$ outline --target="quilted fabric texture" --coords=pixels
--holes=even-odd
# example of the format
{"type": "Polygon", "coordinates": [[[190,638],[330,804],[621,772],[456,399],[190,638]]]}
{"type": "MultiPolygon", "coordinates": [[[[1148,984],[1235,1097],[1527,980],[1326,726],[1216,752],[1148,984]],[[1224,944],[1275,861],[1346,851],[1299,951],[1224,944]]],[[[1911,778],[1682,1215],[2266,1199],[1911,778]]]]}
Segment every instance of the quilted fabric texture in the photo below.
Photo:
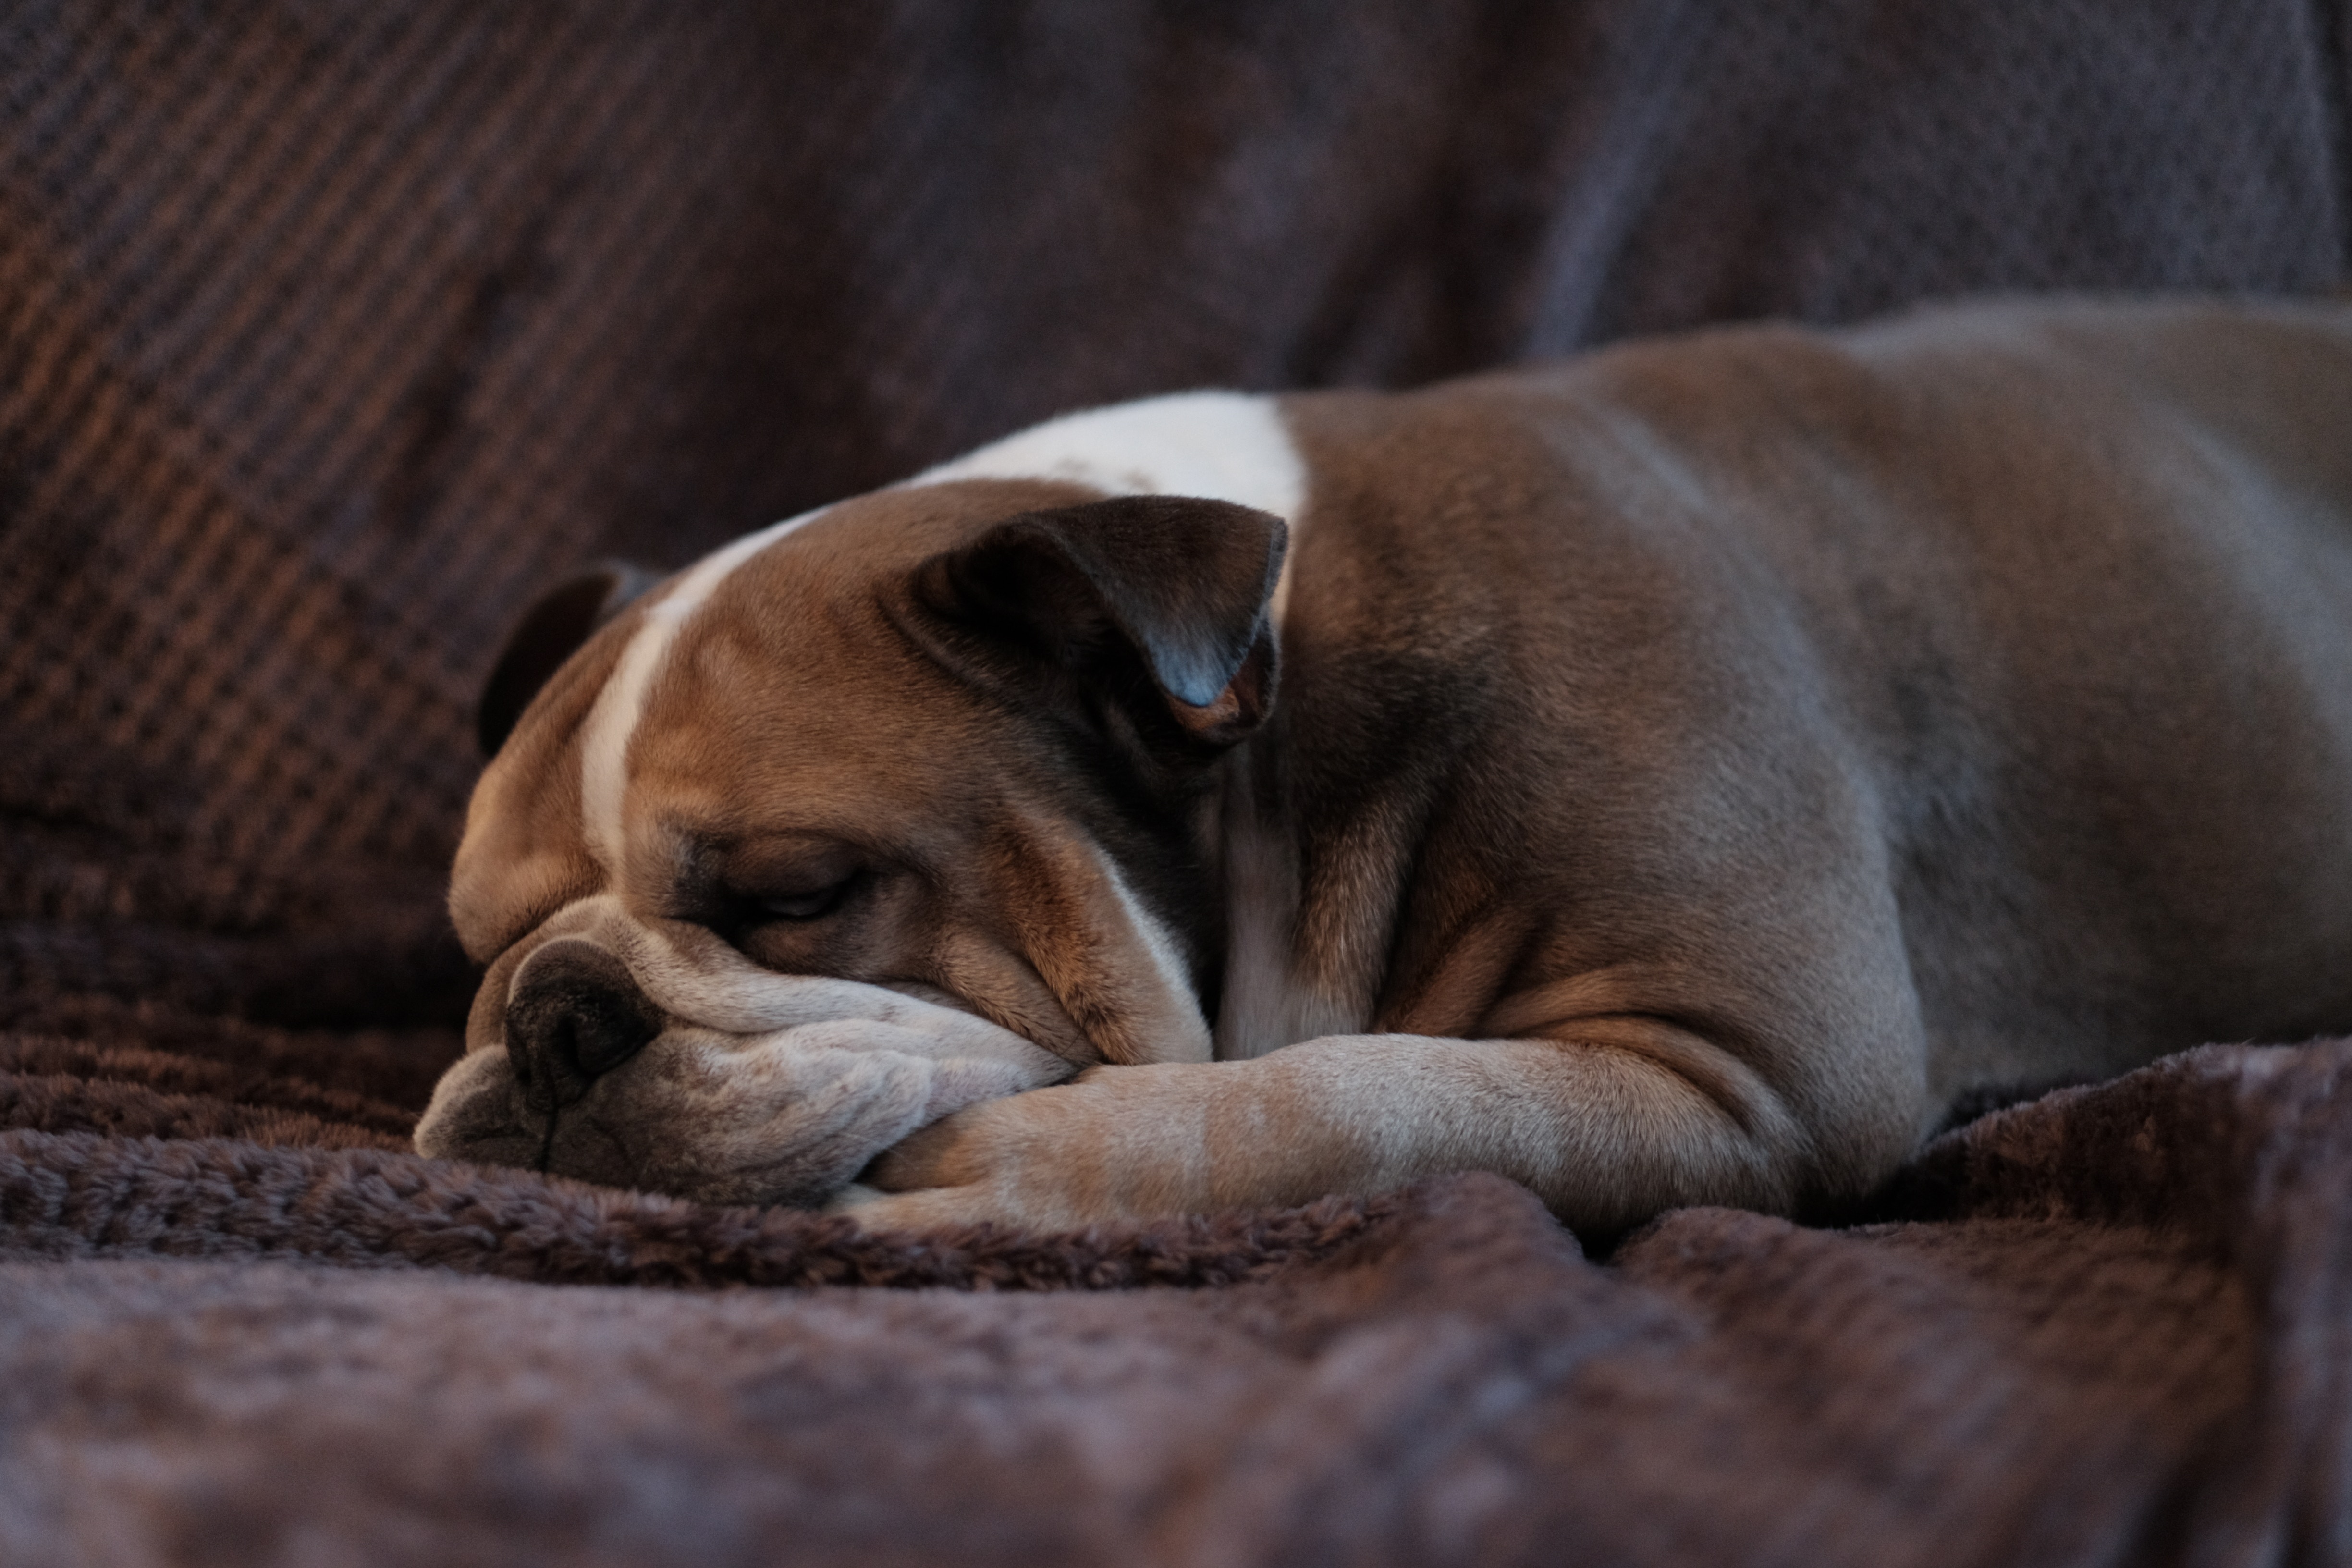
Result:
{"type": "MultiPolygon", "coordinates": [[[[1991,1219],[1992,1168],[1931,1157],[1875,1240],[1727,1215],[1677,1218],[1605,1271],[1496,1184],[1058,1242],[879,1240],[804,1216],[719,1211],[422,1162],[402,1151],[473,988],[439,901],[475,769],[468,710],[508,623],[551,577],[606,554],[674,566],[728,537],[1069,408],[1178,387],[1398,384],[1725,318],[1849,319],[1958,291],[2173,287],[2292,293],[2342,286],[2352,255],[2343,0],[1616,0],[764,4],[22,0],[0,10],[0,1139],[1,1555],[10,1562],[856,1561],[951,1540],[978,1561],[1536,1561],[1569,1542],[1622,1561],[2169,1561],[2174,1552],[2346,1557],[2346,1518],[2333,1241],[2223,1267],[2234,1224],[2179,1217],[2191,1176],[2097,1169],[2113,1202],[2062,1202],[2087,1153],[2047,1151],[1991,1219]],[[1704,1280],[1769,1279],[1780,1372],[1746,1384],[1731,1342],[1689,1381],[1609,1382],[1559,1426],[1513,1415],[1598,1343],[1671,1343],[1730,1312],[1704,1280]],[[383,1391],[520,1352],[464,1325],[517,1311],[592,1370],[463,1411],[383,1391]],[[1157,1447],[1140,1437],[1192,1384],[1239,1390],[1240,1339],[1170,1323],[1223,1313],[1304,1368],[1297,1414],[1234,1394],[1157,1447]],[[819,1451],[875,1455],[936,1405],[908,1366],[943,1332],[997,1372],[944,1363],[964,1446],[835,1473],[819,1451]],[[1003,1295],[881,1309],[855,1282],[948,1286],[1234,1286],[1194,1297],[1148,1289],[1051,1319],[1003,1295]],[[2075,1534],[2052,1434],[2126,1443],[2139,1393],[2166,1413],[2075,1534]],[[1937,1465],[1981,1450],[2002,1491],[1972,1534],[1931,1506],[1937,1465]],[[1864,1364],[1822,1358],[1804,1301],[1906,1350],[1864,1364]],[[2031,1329],[2088,1301],[2099,1328],[2037,1363],[2031,1329]],[[1094,1334],[1160,1370],[1125,1384],[1067,1345],[1094,1334]],[[1874,1410],[1958,1412],[1915,1449],[1874,1410]],[[2077,1361],[2097,1370],[2012,1404],[1990,1395],[2077,1361]],[[2167,1368],[2126,1341],[2159,1319],[2183,1359],[2167,1368]],[[1626,1307],[1669,1258],[1682,1306],[1626,1307]],[[350,1388],[383,1395],[383,1429],[335,1411],[350,1388]],[[1040,1453],[1071,1455],[1053,1489],[1013,1482],[1040,1453]],[[651,1346],[736,1347],[673,1374],[651,1346]],[[630,1468],[691,1431],[695,1465],[630,1468]],[[2046,1268],[2071,1295],[2002,1295],[2046,1268]],[[440,1468],[405,1459],[446,1419],[440,1468]],[[1941,1339],[1993,1347],[1937,1364],[1941,1339]]],[[[2338,1170],[2334,1055],[2323,1047],[2201,1068],[2108,1102],[2192,1129],[2221,1100],[2182,1086],[2294,1077],[2202,1148],[2246,1225],[2341,1230],[2261,1173],[2338,1170]]]]}

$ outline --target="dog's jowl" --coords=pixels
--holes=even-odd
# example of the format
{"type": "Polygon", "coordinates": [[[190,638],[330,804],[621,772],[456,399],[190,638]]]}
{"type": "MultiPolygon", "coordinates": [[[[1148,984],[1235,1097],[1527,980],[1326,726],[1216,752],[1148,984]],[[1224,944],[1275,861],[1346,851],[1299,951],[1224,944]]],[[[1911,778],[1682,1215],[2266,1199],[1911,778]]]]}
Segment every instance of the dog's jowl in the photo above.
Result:
{"type": "Polygon", "coordinates": [[[1964,1094],[2113,1072],[2203,1040],[2289,1040],[2352,1027],[2352,308],[2063,302],[1949,309],[1843,333],[1727,330],[1402,394],[1186,395],[1057,420],[909,481],[755,533],[633,598],[619,574],[567,585],[525,624],[484,709],[495,756],[475,796],[451,891],[458,931],[488,970],[468,1040],[416,1134],[420,1149],[726,1202],[838,1205],[884,1226],[992,1220],[1037,1228],[1374,1191],[1438,1172],[1500,1172],[1593,1236],[1687,1202],[1822,1213],[1871,1190],[1964,1094]]]}

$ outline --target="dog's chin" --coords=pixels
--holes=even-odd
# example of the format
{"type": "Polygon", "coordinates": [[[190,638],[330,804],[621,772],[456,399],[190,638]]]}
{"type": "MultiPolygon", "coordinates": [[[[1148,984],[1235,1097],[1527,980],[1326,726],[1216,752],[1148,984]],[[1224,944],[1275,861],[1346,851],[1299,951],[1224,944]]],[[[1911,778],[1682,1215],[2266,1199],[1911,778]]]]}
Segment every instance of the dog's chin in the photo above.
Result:
{"type": "Polygon", "coordinates": [[[417,1152],[429,1156],[547,1172],[607,1186],[642,1188],[639,1166],[625,1142],[605,1127],[585,1100],[567,1107],[553,1120],[526,1104],[505,1052],[494,1049],[472,1053],[444,1077],[413,1137],[417,1152]]]}
{"type": "Polygon", "coordinates": [[[651,1191],[711,1204],[821,1206],[844,1190],[876,1156],[914,1131],[963,1106],[1060,1079],[1075,1068],[1025,1042],[973,1055],[934,1055],[880,1045],[867,1020],[840,1020],[752,1037],[674,1026],[551,1118],[527,1105],[504,1049],[477,1049],[446,1072],[414,1136],[421,1154],[542,1171],[609,1186],[651,1191]]]}

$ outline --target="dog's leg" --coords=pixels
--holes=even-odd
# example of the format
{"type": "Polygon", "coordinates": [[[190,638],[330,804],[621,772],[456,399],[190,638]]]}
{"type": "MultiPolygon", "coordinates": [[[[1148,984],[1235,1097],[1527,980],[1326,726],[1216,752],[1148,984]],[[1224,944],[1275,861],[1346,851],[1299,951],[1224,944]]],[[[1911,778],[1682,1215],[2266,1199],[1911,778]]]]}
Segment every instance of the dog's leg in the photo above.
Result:
{"type": "MultiPolygon", "coordinates": [[[[1301,1203],[1331,1192],[1370,1194],[1432,1174],[1486,1169],[1519,1180],[1580,1231],[1612,1235],[1666,1206],[1704,1202],[1781,1211],[1822,1183],[1816,1140],[1782,1098],[1738,1058],[1691,1032],[1647,1016],[1580,1020],[1556,1038],[1465,1040],[1396,1035],[1336,1037],[1306,1041],[1253,1061],[1094,1068],[1076,1081],[975,1105],[919,1132],[883,1156],[867,1177],[873,1189],[845,1205],[868,1226],[913,1227],[989,1220],[1032,1228],[1071,1227],[1105,1220],[1301,1203]]],[[[1916,1131],[1895,1115],[1863,1162],[1889,1165],[1908,1148],[1916,1131]]]]}

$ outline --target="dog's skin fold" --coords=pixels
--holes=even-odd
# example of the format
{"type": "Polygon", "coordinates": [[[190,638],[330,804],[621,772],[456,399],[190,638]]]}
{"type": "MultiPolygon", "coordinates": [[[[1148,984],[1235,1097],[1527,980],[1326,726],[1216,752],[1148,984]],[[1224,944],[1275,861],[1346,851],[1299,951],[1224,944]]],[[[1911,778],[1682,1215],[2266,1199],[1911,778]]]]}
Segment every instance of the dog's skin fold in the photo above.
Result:
{"type": "Polygon", "coordinates": [[[587,638],[522,712],[476,794],[451,894],[460,935],[488,970],[460,1062],[418,1130],[418,1147],[727,1202],[836,1203],[879,1226],[992,1221],[1040,1228],[1377,1190],[1439,1172],[1489,1169],[1526,1184],[1580,1232],[1607,1237],[1676,1204],[1828,1211],[1880,1182],[1962,1094],[2109,1073],[2204,1040],[2288,1040],[2352,1026],[2352,309],[2069,301],[1942,310],[1849,332],[1725,330],[1402,395],[1190,395],[1079,416],[746,540],[638,597],[587,638]]]}

